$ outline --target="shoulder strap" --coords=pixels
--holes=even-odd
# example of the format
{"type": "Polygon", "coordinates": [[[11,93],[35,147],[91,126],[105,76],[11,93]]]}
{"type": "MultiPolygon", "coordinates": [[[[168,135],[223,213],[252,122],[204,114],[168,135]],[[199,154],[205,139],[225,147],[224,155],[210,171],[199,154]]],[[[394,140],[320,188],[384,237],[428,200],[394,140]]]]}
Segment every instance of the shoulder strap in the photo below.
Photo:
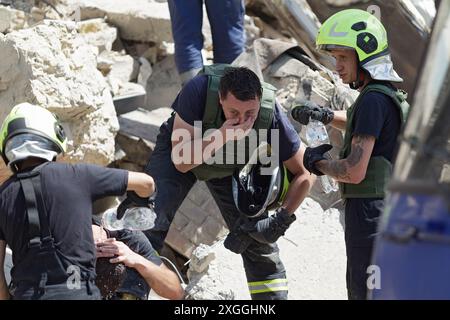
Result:
{"type": "Polygon", "coordinates": [[[401,124],[403,124],[406,120],[409,109],[409,105],[406,100],[407,96],[406,92],[399,90],[395,90],[384,84],[378,83],[373,83],[366,86],[359,95],[355,102],[353,104],[347,111],[347,123],[346,130],[344,138],[344,144],[340,154],[342,158],[346,157],[350,152],[352,136],[353,128],[353,119],[356,112],[359,107],[361,99],[366,93],[370,91],[374,91],[382,93],[386,95],[391,98],[400,111],[401,124]]]}
{"type": "Polygon", "coordinates": [[[51,235],[42,194],[40,171],[47,163],[45,163],[28,172],[17,174],[24,195],[29,226],[28,233],[29,247],[34,246],[41,245],[42,242],[47,242],[51,239],[51,235]]]}
{"type": "Polygon", "coordinates": [[[258,121],[258,129],[269,129],[272,123],[274,111],[275,103],[275,98],[276,88],[270,84],[261,81],[262,88],[263,90],[260,105],[260,113],[258,121]]]}

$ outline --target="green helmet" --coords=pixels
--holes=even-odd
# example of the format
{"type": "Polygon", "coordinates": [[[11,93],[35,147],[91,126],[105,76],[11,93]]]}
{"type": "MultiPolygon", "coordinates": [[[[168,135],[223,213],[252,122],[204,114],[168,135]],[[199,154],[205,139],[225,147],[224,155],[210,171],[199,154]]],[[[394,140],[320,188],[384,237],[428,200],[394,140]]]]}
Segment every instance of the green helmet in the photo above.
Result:
{"type": "Polygon", "coordinates": [[[66,151],[67,145],[67,139],[63,129],[55,115],[49,111],[41,107],[27,103],[21,103],[13,108],[3,122],[0,133],[0,151],[5,163],[10,165],[14,162],[30,157],[36,157],[43,158],[48,160],[49,155],[55,155],[66,151]],[[50,153],[45,152],[50,151],[50,153]]]}
{"type": "Polygon", "coordinates": [[[381,22],[373,15],[368,12],[357,9],[348,9],[336,13],[326,20],[320,28],[316,40],[316,44],[319,50],[329,51],[332,49],[355,49],[359,60],[359,65],[369,73],[373,79],[399,82],[403,81],[394,70],[388,47],[387,33],[381,22]]]}

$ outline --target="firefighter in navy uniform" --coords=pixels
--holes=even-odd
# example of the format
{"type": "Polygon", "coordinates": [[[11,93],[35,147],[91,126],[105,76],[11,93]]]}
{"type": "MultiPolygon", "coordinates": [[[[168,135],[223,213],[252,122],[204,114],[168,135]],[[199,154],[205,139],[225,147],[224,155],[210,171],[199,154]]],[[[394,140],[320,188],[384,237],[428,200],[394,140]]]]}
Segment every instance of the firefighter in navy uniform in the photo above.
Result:
{"type": "Polygon", "coordinates": [[[189,191],[198,179],[205,181],[222,215],[230,230],[229,238],[224,242],[227,248],[242,255],[250,292],[252,299],[286,299],[288,291],[285,269],[280,259],[276,240],[283,235],[295,218],[294,212],[307,194],[312,184],[312,178],[303,167],[302,160],[304,149],[296,132],[275,100],[275,88],[268,84],[261,83],[256,74],[247,68],[216,64],[204,68],[203,72],[187,83],[180,92],[172,106],[175,111],[170,118],[161,126],[155,147],[145,171],[155,179],[158,193],[155,199],[155,210],[158,216],[154,228],[146,233],[156,250],[160,250],[175,214],[189,191]],[[241,154],[234,153],[230,147],[244,140],[244,136],[233,136],[227,141],[226,130],[247,132],[252,129],[267,129],[268,142],[274,145],[279,143],[279,153],[274,154],[293,175],[284,201],[274,214],[269,216],[267,209],[243,227],[240,222],[242,215],[234,201],[232,189],[232,174],[244,166],[246,161],[241,162],[223,163],[215,162],[207,164],[210,159],[202,158],[201,163],[195,163],[193,154],[188,155],[189,160],[176,162],[176,149],[193,150],[196,143],[200,143],[202,155],[206,148],[213,149],[214,156],[223,155],[223,159],[234,159],[239,155],[248,160],[253,151],[248,144],[241,154]],[[210,135],[199,138],[194,136],[194,121],[202,121],[202,132],[210,135]],[[186,140],[176,138],[172,139],[172,132],[190,132],[190,139],[186,140]],[[225,137],[220,146],[212,145],[218,141],[207,139],[216,134],[225,137]],[[273,129],[279,130],[279,141],[269,141],[273,129]]]}
{"type": "Polygon", "coordinates": [[[336,13],[324,22],[319,31],[316,41],[318,48],[331,54],[336,59],[336,70],[343,82],[360,91],[358,98],[347,111],[336,111],[312,105],[293,107],[292,116],[303,124],[307,124],[311,118],[345,131],[344,144],[339,160],[329,160],[323,155],[333,147],[327,144],[305,150],[304,165],[311,172],[317,175],[327,174],[340,182],[341,195],[345,201],[345,238],[347,257],[347,287],[349,299],[367,299],[367,268],[369,267],[378,220],[384,205],[385,187],[392,173],[392,164],[398,136],[409,106],[406,100],[406,93],[395,88],[392,83],[402,81],[393,68],[389,52],[386,31],[380,21],[374,16],[365,11],[354,9],[349,9],[336,13]]]}

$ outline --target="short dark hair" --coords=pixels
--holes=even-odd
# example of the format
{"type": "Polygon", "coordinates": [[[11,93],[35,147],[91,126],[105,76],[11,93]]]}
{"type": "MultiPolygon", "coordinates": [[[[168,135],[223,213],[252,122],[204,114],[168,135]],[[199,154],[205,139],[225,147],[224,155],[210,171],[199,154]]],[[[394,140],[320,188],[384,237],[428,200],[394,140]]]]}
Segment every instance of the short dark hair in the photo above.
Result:
{"type": "Polygon", "coordinates": [[[262,94],[262,90],[261,83],[258,77],[254,72],[249,69],[245,67],[234,67],[226,69],[226,70],[220,81],[219,88],[220,95],[224,99],[230,91],[238,100],[245,101],[252,100],[256,98],[261,98],[262,94]]]}
{"type": "Polygon", "coordinates": [[[109,260],[111,258],[97,258],[96,265],[96,272],[97,276],[95,282],[97,286],[100,290],[103,299],[111,299],[114,295],[116,291],[122,284],[125,278],[126,274],[126,266],[122,263],[110,263],[109,260]]]}

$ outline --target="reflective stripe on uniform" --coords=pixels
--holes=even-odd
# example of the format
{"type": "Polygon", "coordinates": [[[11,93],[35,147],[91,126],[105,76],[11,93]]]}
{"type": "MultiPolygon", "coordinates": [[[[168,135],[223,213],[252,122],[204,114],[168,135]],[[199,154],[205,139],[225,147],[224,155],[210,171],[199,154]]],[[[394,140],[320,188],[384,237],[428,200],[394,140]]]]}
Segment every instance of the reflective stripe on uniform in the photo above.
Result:
{"type": "Polygon", "coordinates": [[[288,285],[287,287],[288,282],[286,278],[283,278],[279,279],[275,279],[263,281],[251,282],[248,283],[249,289],[251,294],[279,291],[287,291],[288,289],[288,285]]]}

